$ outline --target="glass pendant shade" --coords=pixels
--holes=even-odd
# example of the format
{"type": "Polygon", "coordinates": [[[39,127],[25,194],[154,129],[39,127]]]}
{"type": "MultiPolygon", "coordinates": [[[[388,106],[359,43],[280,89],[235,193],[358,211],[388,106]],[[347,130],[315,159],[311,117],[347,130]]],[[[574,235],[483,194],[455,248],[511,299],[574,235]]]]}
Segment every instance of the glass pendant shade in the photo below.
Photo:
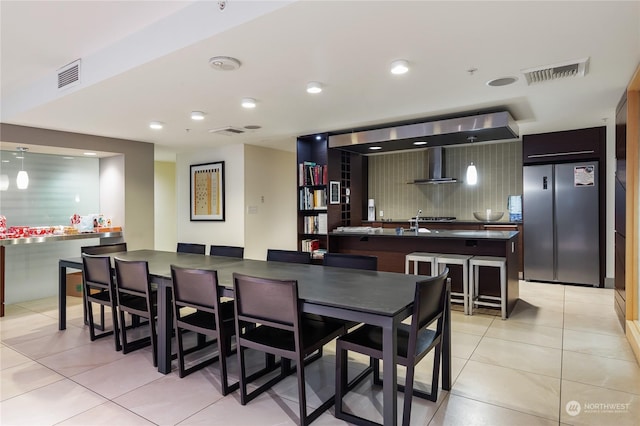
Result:
{"type": "Polygon", "coordinates": [[[19,189],[28,189],[29,179],[27,172],[23,170],[22,170],[18,172],[18,173],[16,181],[17,187],[19,189]]]}
{"type": "Polygon", "coordinates": [[[9,176],[5,174],[1,174],[3,175],[0,175],[0,191],[7,191],[9,187],[10,182],[9,180],[9,176]]]}
{"type": "Polygon", "coordinates": [[[466,180],[467,184],[472,185],[476,185],[477,183],[478,176],[476,167],[473,162],[471,162],[467,169],[466,176],[466,180]]]}

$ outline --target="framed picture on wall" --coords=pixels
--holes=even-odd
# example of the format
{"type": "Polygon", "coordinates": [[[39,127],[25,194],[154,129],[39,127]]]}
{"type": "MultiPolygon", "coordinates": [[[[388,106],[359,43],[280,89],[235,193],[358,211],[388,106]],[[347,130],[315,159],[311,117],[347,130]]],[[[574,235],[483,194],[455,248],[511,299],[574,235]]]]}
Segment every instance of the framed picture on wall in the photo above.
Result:
{"type": "Polygon", "coordinates": [[[192,165],[190,167],[190,221],[225,221],[225,215],[224,168],[224,161],[211,163],[192,165]]]}
{"type": "Polygon", "coordinates": [[[340,202],[340,182],[338,181],[332,181],[330,182],[329,191],[329,196],[330,204],[339,204],[340,202]]]}

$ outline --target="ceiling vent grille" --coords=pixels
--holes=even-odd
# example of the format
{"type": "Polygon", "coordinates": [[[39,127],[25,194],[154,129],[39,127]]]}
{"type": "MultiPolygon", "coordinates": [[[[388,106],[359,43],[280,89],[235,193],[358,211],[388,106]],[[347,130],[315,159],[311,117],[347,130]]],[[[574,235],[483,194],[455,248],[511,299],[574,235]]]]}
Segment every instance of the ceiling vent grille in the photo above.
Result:
{"type": "Polygon", "coordinates": [[[57,70],[58,89],[64,89],[75,86],[80,84],[80,66],[81,60],[79,59],[57,70]]]}
{"type": "Polygon", "coordinates": [[[226,126],[228,127],[224,127],[215,129],[211,129],[210,128],[209,133],[231,136],[239,134],[245,133],[245,131],[241,129],[229,126],[226,126]]]}
{"type": "Polygon", "coordinates": [[[552,65],[526,69],[522,71],[529,85],[561,78],[570,77],[583,77],[587,72],[589,57],[582,59],[564,62],[552,65]]]}

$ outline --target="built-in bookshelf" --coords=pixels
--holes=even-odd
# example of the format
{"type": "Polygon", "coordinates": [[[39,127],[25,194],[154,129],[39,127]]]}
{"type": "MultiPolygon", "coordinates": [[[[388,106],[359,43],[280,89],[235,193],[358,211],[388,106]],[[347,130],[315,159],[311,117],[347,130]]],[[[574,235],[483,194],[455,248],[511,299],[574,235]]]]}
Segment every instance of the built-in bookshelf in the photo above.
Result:
{"type": "Polygon", "coordinates": [[[327,212],[327,190],[329,181],[328,172],[327,149],[327,134],[321,134],[298,137],[297,145],[298,218],[297,222],[298,250],[311,252],[313,259],[320,261],[327,248],[327,225],[328,221],[327,212]]]}

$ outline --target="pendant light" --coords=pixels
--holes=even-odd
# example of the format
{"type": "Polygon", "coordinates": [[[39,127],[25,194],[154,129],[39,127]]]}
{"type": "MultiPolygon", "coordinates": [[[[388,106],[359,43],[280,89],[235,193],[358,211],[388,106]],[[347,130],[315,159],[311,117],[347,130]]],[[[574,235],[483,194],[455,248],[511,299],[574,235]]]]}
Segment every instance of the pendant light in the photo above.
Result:
{"type": "Polygon", "coordinates": [[[476,167],[472,161],[467,168],[466,175],[466,181],[468,185],[476,185],[477,183],[478,176],[477,175],[477,171],[476,167]]]}
{"type": "Polygon", "coordinates": [[[27,189],[29,182],[29,177],[27,173],[24,169],[24,158],[29,148],[23,147],[17,147],[17,150],[21,152],[22,154],[21,158],[22,162],[21,170],[18,172],[16,182],[18,189],[27,189]]]}
{"type": "MultiPolygon", "coordinates": [[[[466,183],[469,185],[476,185],[477,183],[478,178],[477,171],[476,167],[472,161],[467,168],[466,175],[466,183]]],[[[472,136],[467,137],[468,143],[472,143],[476,141],[477,137],[472,135],[472,136]]]]}

